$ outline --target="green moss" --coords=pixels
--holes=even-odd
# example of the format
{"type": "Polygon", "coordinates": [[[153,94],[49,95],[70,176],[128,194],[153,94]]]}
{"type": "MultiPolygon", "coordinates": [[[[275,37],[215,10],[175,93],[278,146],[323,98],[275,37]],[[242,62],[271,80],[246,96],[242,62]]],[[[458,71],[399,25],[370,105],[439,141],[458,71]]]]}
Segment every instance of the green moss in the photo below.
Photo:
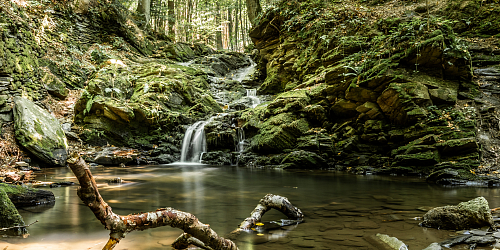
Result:
{"type": "MultiPolygon", "coordinates": [[[[10,200],[5,190],[10,190],[10,188],[3,186],[7,184],[0,184],[0,227],[5,228],[5,227],[20,226],[24,226],[25,224],[21,216],[18,212],[14,205],[10,200]]],[[[21,235],[27,234],[26,228],[20,228],[16,229],[12,229],[2,232],[12,235],[20,236],[21,235]]]]}

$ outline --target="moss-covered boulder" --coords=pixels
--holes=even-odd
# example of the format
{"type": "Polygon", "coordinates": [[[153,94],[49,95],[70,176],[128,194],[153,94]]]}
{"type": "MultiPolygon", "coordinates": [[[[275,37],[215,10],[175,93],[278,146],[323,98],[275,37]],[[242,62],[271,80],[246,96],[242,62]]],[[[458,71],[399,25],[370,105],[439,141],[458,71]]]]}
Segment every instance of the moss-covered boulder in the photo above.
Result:
{"type": "Polygon", "coordinates": [[[291,113],[282,113],[272,117],[259,126],[260,128],[259,133],[252,140],[251,144],[253,149],[259,152],[280,152],[285,149],[290,149],[295,147],[298,137],[299,137],[309,130],[309,123],[305,118],[299,119],[291,113]]]}
{"type": "Polygon", "coordinates": [[[20,97],[15,97],[14,100],[15,106],[14,110],[15,124],[15,132],[16,138],[21,145],[27,149],[37,157],[46,163],[51,165],[66,166],[67,150],[67,140],[65,135],[58,120],[46,111],[27,99],[20,97]]]}
{"type": "Polygon", "coordinates": [[[427,212],[424,216],[424,221],[420,224],[423,226],[451,230],[461,230],[473,228],[477,228],[486,226],[495,227],[488,203],[488,201],[483,197],[479,197],[467,202],[462,202],[455,206],[447,206],[435,208],[427,212]]]}
{"type": "MultiPolygon", "coordinates": [[[[18,212],[16,208],[7,195],[7,193],[0,187],[0,228],[6,228],[18,226],[24,226],[25,224],[22,217],[18,212]]],[[[13,229],[9,229],[2,232],[8,235],[21,236],[27,234],[27,228],[15,228],[13,229]]]]}
{"type": "Polygon", "coordinates": [[[65,99],[68,95],[69,94],[69,90],[67,89],[65,84],[56,76],[49,71],[44,73],[45,74],[42,79],[43,84],[44,83],[45,87],[49,93],[61,99],[65,99]]]}
{"type": "Polygon", "coordinates": [[[326,161],[315,153],[302,150],[298,151],[294,151],[286,155],[281,162],[285,169],[318,169],[326,167],[326,161]]]}

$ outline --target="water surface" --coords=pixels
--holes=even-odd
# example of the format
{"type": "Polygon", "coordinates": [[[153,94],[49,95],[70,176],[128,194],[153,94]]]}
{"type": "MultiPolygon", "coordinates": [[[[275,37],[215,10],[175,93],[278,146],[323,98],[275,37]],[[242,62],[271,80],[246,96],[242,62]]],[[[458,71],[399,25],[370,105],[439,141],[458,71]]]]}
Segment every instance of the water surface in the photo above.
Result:
{"type": "MultiPolygon", "coordinates": [[[[225,166],[181,165],[161,165],[154,166],[92,168],[103,197],[112,207],[114,212],[123,215],[131,213],[151,211],[163,207],[170,207],[192,213],[202,222],[208,224],[219,234],[223,236],[229,233],[250,214],[261,198],[268,193],[278,194],[286,197],[305,213],[305,223],[258,233],[243,233],[235,242],[242,250],[261,249],[378,249],[371,242],[376,233],[388,234],[405,242],[412,249],[423,249],[431,243],[445,240],[454,232],[419,227],[416,218],[422,216],[429,207],[457,204],[483,195],[489,202],[491,207],[500,207],[500,189],[470,187],[450,188],[431,185],[418,178],[375,176],[360,176],[328,171],[295,171],[252,169],[225,166]],[[107,184],[105,180],[121,177],[125,182],[121,184],[107,184]]],[[[29,228],[30,237],[26,239],[0,239],[0,248],[17,249],[101,249],[108,238],[108,233],[87,207],[82,204],[76,193],[77,186],[51,188],[56,197],[56,204],[52,207],[19,210],[27,224],[38,219],[40,221],[29,228]]],[[[171,249],[170,245],[182,232],[178,229],[163,227],[145,231],[131,233],[114,249],[171,249]]],[[[36,179],[43,181],[77,181],[68,168],[45,169],[36,179]]],[[[272,210],[263,217],[264,221],[286,219],[281,213],[272,210]]]]}

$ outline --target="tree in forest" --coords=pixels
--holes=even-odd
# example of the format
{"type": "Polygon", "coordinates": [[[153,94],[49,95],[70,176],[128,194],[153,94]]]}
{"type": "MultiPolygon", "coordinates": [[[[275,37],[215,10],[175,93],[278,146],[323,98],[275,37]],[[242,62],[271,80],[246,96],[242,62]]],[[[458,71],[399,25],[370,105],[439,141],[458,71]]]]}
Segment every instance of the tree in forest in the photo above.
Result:
{"type": "Polygon", "coordinates": [[[146,23],[150,23],[151,19],[151,0],[139,0],[138,3],[136,12],[144,16],[144,21],[145,19],[146,23]]]}
{"type": "Polygon", "coordinates": [[[175,39],[175,33],[174,26],[176,21],[175,14],[175,5],[173,0],[169,0],[168,3],[168,23],[169,35],[173,38],[175,39]]]}
{"type": "Polygon", "coordinates": [[[248,17],[253,27],[256,18],[257,18],[262,11],[262,8],[260,4],[260,0],[246,0],[246,4],[248,17]]]}

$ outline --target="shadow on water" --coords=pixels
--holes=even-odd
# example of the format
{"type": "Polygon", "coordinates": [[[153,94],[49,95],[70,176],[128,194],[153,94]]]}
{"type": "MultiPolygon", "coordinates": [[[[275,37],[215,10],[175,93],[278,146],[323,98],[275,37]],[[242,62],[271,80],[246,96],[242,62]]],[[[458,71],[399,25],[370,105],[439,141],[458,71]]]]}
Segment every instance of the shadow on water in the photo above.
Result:
{"type": "MultiPolygon", "coordinates": [[[[235,241],[240,249],[300,249],[304,248],[327,249],[377,249],[366,240],[377,233],[389,234],[400,239],[414,249],[423,249],[431,243],[448,239],[450,231],[421,228],[415,218],[422,216],[431,207],[455,204],[483,195],[489,202],[491,207],[500,207],[500,189],[470,187],[452,188],[428,185],[423,179],[406,177],[358,176],[328,171],[299,171],[269,170],[195,164],[172,164],[168,165],[143,166],[124,168],[112,167],[92,169],[103,197],[112,206],[114,213],[123,214],[149,211],[164,207],[171,207],[191,213],[197,216],[201,222],[209,224],[220,235],[229,234],[249,214],[265,194],[272,193],[288,197],[290,201],[305,213],[305,223],[281,227],[268,222],[286,219],[281,213],[272,210],[264,215],[265,228],[257,228],[256,232],[243,234],[235,241]],[[121,184],[109,184],[105,181],[118,177],[125,181],[121,184]]],[[[27,223],[40,220],[28,229],[31,236],[27,239],[1,239],[0,246],[5,245],[12,249],[101,249],[108,237],[108,233],[76,195],[77,186],[51,188],[57,198],[55,206],[38,211],[20,211],[27,223]]],[[[178,229],[165,227],[129,234],[115,249],[170,249],[170,245],[182,232],[178,229]]],[[[36,178],[47,181],[76,181],[68,168],[44,169],[36,178]]]]}

